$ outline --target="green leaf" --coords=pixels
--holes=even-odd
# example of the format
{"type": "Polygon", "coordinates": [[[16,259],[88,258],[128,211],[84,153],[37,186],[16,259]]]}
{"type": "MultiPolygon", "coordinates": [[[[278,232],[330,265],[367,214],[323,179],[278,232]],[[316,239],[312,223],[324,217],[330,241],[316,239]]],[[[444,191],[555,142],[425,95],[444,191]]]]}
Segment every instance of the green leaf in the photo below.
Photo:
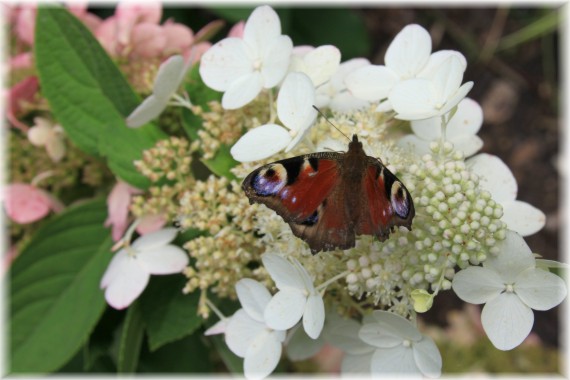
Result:
{"type": "Polygon", "coordinates": [[[102,276],[112,256],[110,250],[112,242],[108,231],[103,225],[107,212],[105,201],[97,200],[70,208],[46,223],[34,236],[14,263],[9,274],[10,284],[10,317],[8,331],[10,331],[11,372],[27,372],[44,373],[55,371],[69,361],[84,343],[99,319],[105,307],[104,297],[99,285],[102,276]]]}
{"type": "Polygon", "coordinates": [[[558,9],[548,13],[539,19],[527,25],[519,30],[508,35],[502,38],[497,47],[497,51],[507,50],[545,35],[555,32],[559,27],[562,17],[558,9]]]}
{"type": "Polygon", "coordinates": [[[234,160],[230,152],[230,147],[226,146],[228,145],[221,144],[214,158],[207,160],[203,159],[199,160],[211,171],[216,175],[226,177],[231,180],[232,179],[236,179],[236,176],[229,170],[234,167],[239,163],[235,160],[234,160]]]}
{"type": "Polygon", "coordinates": [[[154,351],[165,344],[178,340],[193,333],[202,324],[202,320],[197,314],[197,307],[199,299],[199,292],[188,295],[181,293],[187,279],[181,275],[171,275],[169,276],[157,276],[152,278],[147,288],[140,299],[141,314],[144,321],[149,339],[149,346],[151,351],[154,351]]]}
{"type": "Polygon", "coordinates": [[[114,173],[134,186],[141,188],[149,186],[148,180],[134,169],[133,161],[142,156],[142,150],[148,148],[165,135],[152,124],[139,129],[126,128],[125,119],[140,102],[122,74],[87,28],[65,9],[56,7],[39,7],[36,22],[35,57],[43,95],[46,97],[55,116],[73,142],[81,149],[90,154],[107,156],[109,166],[114,173]]]}
{"type": "Polygon", "coordinates": [[[129,308],[122,327],[118,354],[117,373],[135,373],[137,366],[144,336],[144,322],[140,310],[139,301],[135,301],[129,308]]]}
{"type": "Polygon", "coordinates": [[[169,344],[167,344],[152,352],[148,349],[142,351],[138,372],[149,373],[206,373],[212,371],[212,363],[208,347],[202,342],[201,337],[202,331],[198,330],[193,334],[169,344]]]}
{"type": "Polygon", "coordinates": [[[234,373],[239,374],[243,373],[243,360],[230,351],[225,342],[223,337],[219,335],[209,336],[209,338],[213,343],[216,350],[220,356],[226,367],[230,372],[234,373]]]}

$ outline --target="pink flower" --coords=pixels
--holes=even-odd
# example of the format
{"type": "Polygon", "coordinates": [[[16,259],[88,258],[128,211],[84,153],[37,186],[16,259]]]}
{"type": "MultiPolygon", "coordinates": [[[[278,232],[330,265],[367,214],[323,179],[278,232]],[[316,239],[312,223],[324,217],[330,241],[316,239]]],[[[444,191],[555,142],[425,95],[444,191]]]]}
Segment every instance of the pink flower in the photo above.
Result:
{"type": "Polygon", "coordinates": [[[229,37],[243,38],[245,23],[244,21],[240,21],[231,28],[228,34],[228,38],[229,37]]]}
{"type": "Polygon", "coordinates": [[[142,217],[139,223],[136,228],[136,230],[140,235],[144,235],[150,233],[160,230],[167,222],[166,218],[163,215],[159,214],[157,215],[149,215],[142,217]]]}
{"type": "Polygon", "coordinates": [[[21,224],[25,224],[34,222],[43,218],[52,210],[57,211],[59,207],[51,196],[46,192],[32,185],[20,183],[14,183],[6,186],[4,193],[4,207],[9,218],[15,222],[21,224]]]}
{"type": "Polygon", "coordinates": [[[114,186],[107,199],[108,216],[104,223],[105,228],[106,227],[112,226],[112,237],[114,241],[119,241],[122,237],[128,225],[128,219],[129,207],[132,195],[140,194],[141,190],[132,187],[124,182],[118,181],[116,185],[114,186]]]}
{"type": "Polygon", "coordinates": [[[31,76],[19,82],[10,88],[7,93],[7,119],[15,126],[23,131],[27,131],[29,127],[18,120],[18,117],[25,113],[26,104],[32,104],[35,99],[35,95],[37,92],[39,83],[37,77],[31,76]]]}

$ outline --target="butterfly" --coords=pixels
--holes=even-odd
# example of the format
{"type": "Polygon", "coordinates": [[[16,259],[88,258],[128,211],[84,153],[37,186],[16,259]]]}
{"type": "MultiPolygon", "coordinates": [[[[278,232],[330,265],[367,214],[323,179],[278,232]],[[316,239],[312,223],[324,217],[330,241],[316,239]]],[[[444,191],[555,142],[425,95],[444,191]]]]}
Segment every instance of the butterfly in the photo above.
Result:
{"type": "Polygon", "coordinates": [[[261,203],[273,210],[289,224],[294,235],[307,242],[313,254],[320,251],[354,248],[357,235],[374,235],[381,241],[386,240],[394,226],[403,226],[410,230],[415,211],[411,195],[400,180],[383,165],[382,161],[366,154],[357,136],[354,134],[346,152],[321,152],[298,156],[278,161],[259,167],[245,178],[242,187],[251,204],[261,203]]]}

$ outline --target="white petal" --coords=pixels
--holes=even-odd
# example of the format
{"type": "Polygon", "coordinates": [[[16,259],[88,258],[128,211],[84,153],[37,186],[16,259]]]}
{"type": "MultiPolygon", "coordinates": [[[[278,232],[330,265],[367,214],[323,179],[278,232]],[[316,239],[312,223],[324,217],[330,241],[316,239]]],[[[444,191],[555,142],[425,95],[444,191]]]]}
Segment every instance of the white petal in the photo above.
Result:
{"type": "MultiPolygon", "coordinates": [[[[33,145],[38,146],[42,146],[46,144],[49,138],[52,134],[52,127],[45,125],[40,125],[31,127],[28,131],[28,139],[33,145]]],[[[40,119],[39,117],[35,119],[40,119]]]]}
{"type": "Polygon", "coordinates": [[[449,56],[437,70],[432,80],[434,85],[437,89],[439,97],[437,101],[439,103],[443,103],[450,99],[455,92],[459,89],[462,81],[464,68],[458,58],[454,56],[449,56]]]}
{"type": "Polygon", "coordinates": [[[371,105],[368,101],[360,99],[354,96],[347,91],[345,91],[338,94],[332,98],[328,106],[332,111],[340,113],[349,113],[369,107],[371,105]]]}
{"type": "Polygon", "coordinates": [[[385,113],[393,111],[393,109],[392,105],[389,100],[390,99],[385,99],[385,100],[380,102],[377,107],[375,111],[385,113]]]}
{"type": "Polygon", "coordinates": [[[250,317],[260,322],[264,322],[264,310],[271,298],[271,295],[265,286],[257,281],[248,278],[244,278],[237,282],[235,286],[238,297],[243,309],[247,312],[250,317]]]}
{"type": "Polygon", "coordinates": [[[398,146],[416,153],[417,155],[421,156],[425,154],[432,154],[430,147],[430,142],[419,139],[416,135],[410,134],[404,136],[397,142],[397,146],[398,146]]]}
{"type": "Polygon", "coordinates": [[[267,330],[265,324],[254,320],[242,309],[239,309],[231,318],[226,328],[225,337],[226,344],[231,351],[238,356],[244,358],[249,347],[255,338],[263,332],[267,330]]]}
{"type": "MultiPolygon", "coordinates": [[[[413,133],[421,139],[431,141],[440,138],[441,134],[441,117],[428,118],[430,119],[414,120],[410,122],[413,133]]],[[[449,136],[446,134],[447,138],[449,136]]]]}
{"type": "Polygon", "coordinates": [[[265,53],[264,49],[266,49],[270,42],[281,34],[281,25],[279,17],[275,11],[270,6],[264,5],[256,8],[249,17],[244,27],[243,40],[261,55],[265,53]]]}
{"type": "Polygon", "coordinates": [[[255,99],[262,89],[262,78],[260,72],[253,72],[240,77],[231,83],[222,97],[222,106],[224,109],[231,110],[240,108],[255,99]]]}
{"type": "Polygon", "coordinates": [[[302,132],[310,126],[315,120],[318,111],[311,107],[315,104],[315,88],[309,77],[305,74],[301,73],[289,73],[282,84],[277,100],[277,109],[278,117],[284,125],[291,130],[302,132]]]}
{"type": "Polygon", "coordinates": [[[424,79],[412,79],[396,84],[390,92],[388,98],[391,103],[394,110],[398,113],[397,118],[408,120],[422,119],[435,116],[438,112],[433,105],[436,98],[436,92],[431,82],[424,79]]]}
{"type": "Polygon", "coordinates": [[[161,64],[154,81],[153,90],[153,94],[160,99],[168,100],[175,91],[176,91],[180,84],[187,67],[186,66],[183,57],[179,55],[174,55],[161,64]]]}
{"type": "Polygon", "coordinates": [[[263,57],[262,67],[263,87],[267,89],[272,88],[281,82],[286,74],[289,66],[290,59],[292,48],[292,44],[291,39],[287,36],[279,36],[269,45],[265,54],[263,57]]]}
{"type": "Polygon", "coordinates": [[[302,326],[298,325],[292,331],[292,333],[286,345],[286,349],[287,355],[291,360],[296,361],[305,360],[313,356],[318,353],[325,343],[323,338],[315,339],[310,338],[305,332],[302,326]]]}
{"type": "Polygon", "coordinates": [[[315,87],[316,87],[328,81],[337,70],[339,67],[341,57],[341,53],[335,46],[329,45],[325,45],[317,48],[308,53],[304,56],[304,60],[306,67],[306,71],[303,72],[307,74],[312,81],[315,87]]]}
{"type": "Polygon", "coordinates": [[[345,78],[351,73],[362,67],[371,65],[370,64],[369,60],[364,58],[355,58],[344,62],[340,64],[338,70],[334,73],[329,82],[329,83],[336,91],[340,91],[346,89],[345,78]]]}
{"type": "Polygon", "coordinates": [[[138,250],[152,249],[160,247],[170,243],[174,240],[178,232],[176,228],[165,228],[160,230],[150,233],[144,235],[137,238],[131,246],[133,249],[138,250]]]}
{"type": "Polygon", "coordinates": [[[473,172],[479,176],[479,185],[485,190],[490,192],[494,200],[500,203],[507,201],[516,199],[518,188],[517,183],[512,173],[505,163],[499,157],[483,153],[475,156],[467,160],[468,168],[473,172]]]}
{"type": "Polygon", "coordinates": [[[216,91],[226,91],[234,81],[243,76],[253,72],[253,64],[243,40],[239,38],[226,38],[212,46],[208,51],[201,56],[199,69],[200,75],[205,84],[216,91]]]}
{"type": "Polygon", "coordinates": [[[377,348],[372,356],[371,365],[371,371],[373,375],[382,374],[390,374],[394,375],[399,374],[408,374],[406,375],[420,374],[419,368],[416,365],[412,348],[401,345],[391,348],[377,348]]]}
{"type": "Polygon", "coordinates": [[[352,319],[348,319],[342,318],[334,314],[329,313],[327,316],[327,320],[323,334],[328,342],[344,351],[345,353],[358,355],[372,352],[375,348],[363,342],[358,336],[359,331],[361,327],[360,323],[352,319]]]}
{"type": "Polygon", "coordinates": [[[440,377],[442,366],[442,357],[435,343],[430,337],[424,336],[422,340],[413,344],[413,352],[416,364],[423,375],[434,378],[440,377]]]}
{"type": "Polygon", "coordinates": [[[480,267],[471,266],[456,273],[452,282],[452,287],[455,292],[463,301],[475,304],[479,304],[484,303],[498,296],[505,288],[505,286],[499,274],[489,269],[480,267]]]}
{"type": "Polygon", "coordinates": [[[109,264],[101,280],[100,285],[100,289],[105,289],[116,277],[121,275],[122,272],[128,270],[129,261],[128,260],[128,255],[125,249],[121,249],[114,255],[109,264]]]}
{"type": "Polygon", "coordinates": [[[266,330],[257,336],[255,340],[253,340],[246,353],[244,361],[244,374],[247,379],[262,379],[270,375],[276,367],[280,359],[282,350],[282,345],[275,336],[274,332],[266,330]]]}
{"type": "Polygon", "coordinates": [[[230,320],[230,318],[224,318],[220,320],[215,324],[206,330],[204,333],[205,336],[209,336],[214,335],[221,334],[225,333],[230,320]]]}
{"type": "Polygon", "coordinates": [[[416,24],[408,25],[399,32],[387,49],[385,56],[385,63],[387,67],[399,73],[400,77],[403,79],[411,78],[417,74],[427,63],[431,52],[431,38],[428,32],[422,27],[416,24]]]}
{"type": "Polygon", "coordinates": [[[295,135],[293,137],[285,149],[286,153],[290,151],[294,148],[303,140],[310,130],[310,125],[309,128],[306,128],[300,131],[295,132],[291,132],[295,135]]]}
{"type": "Polygon", "coordinates": [[[324,303],[322,298],[319,294],[315,294],[308,297],[303,315],[303,325],[304,329],[308,336],[313,339],[317,339],[320,335],[324,325],[325,319],[325,312],[324,303]]]}
{"type": "Polygon", "coordinates": [[[123,309],[129,306],[142,292],[148,283],[150,275],[137,263],[136,258],[129,256],[125,254],[110,263],[110,267],[112,265],[117,267],[107,270],[111,272],[104,275],[102,283],[106,284],[105,297],[109,305],[116,309],[123,309]]]}
{"type": "Polygon", "coordinates": [[[545,214],[537,208],[525,202],[515,200],[502,203],[503,209],[503,215],[501,220],[506,223],[508,228],[524,236],[529,236],[539,231],[544,227],[546,220],[545,214]]]}
{"type": "Polygon", "coordinates": [[[367,344],[372,345],[375,347],[381,347],[388,348],[395,347],[402,344],[403,338],[397,333],[392,331],[384,325],[376,323],[365,323],[361,328],[358,335],[361,340],[367,344]]]}
{"type": "Polygon", "coordinates": [[[425,67],[421,71],[418,75],[418,77],[425,78],[433,78],[438,69],[443,62],[447,60],[452,55],[457,57],[463,67],[464,72],[467,66],[467,62],[464,56],[460,52],[452,50],[441,50],[431,54],[427,63],[425,67]]]}
{"type": "Polygon", "coordinates": [[[469,98],[465,98],[458,104],[456,113],[447,125],[446,136],[450,139],[457,136],[475,135],[479,130],[483,122],[483,112],[481,106],[475,101],[469,98]]]}
{"type": "Polygon", "coordinates": [[[458,136],[448,139],[453,145],[456,150],[463,152],[466,157],[468,157],[478,152],[483,146],[483,141],[479,137],[475,135],[469,136],[458,136]]]}
{"type": "Polygon", "coordinates": [[[527,337],[531,330],[533,325],[534,317],[532,310],[522,302],[516,294],[512,293],[504,293],[490,301],[484,307],[481,316],[481,321],[484,329],[487,335],[495,347],[501,350],[509,350],[519,345],[527,337]]]}
{"type": "Polygon", "coordinates": [[[231,149],[230,152],[235,160],[242,162],[247,162],[259,160],[272,156],[285,148],[291,142],[291,136],[287,130],[275,124],[266,124],[249,131],[238,140],[231,149]]]}
{"type": "Polygon", "coordinates": [[[279,255],[271,253],[262,255],[262,261],[265,268],[275,283],[278,289],[293,288],[303,291],[305,290],[305,285],[302,276],[291,262],[279,255]]]}
{"type": "Polygon", "coordinates": [[[482,265],[496,272],[501,276],[503,283],[510,284],[514,283],[517,275],[527,269],[535,267],[535,260],[530,249],[522,237],[514,231],[507,230],[505,239],[496,243],[501,253],[496,257],[490,256],[482,265]]]}
{"type": "Polygon", "coordinates": [[[294,326],[302,318],[307,300],[306,296],[301,291],[294,289],[284,289],[275,294],[266,307],[264,312],[264,316],[267,326],[276,330],[286,330],[294,326]]]}
{"type": "Polygon", "coordinates": [[[392,88],[398,81],[398,77],[395,72],[384,66],[374,65],[368,65],[355,70],[347,75],[344,82],[348,90],[357,98],[369,101],[377,101],[386,98],[392,88]]]}
{"type": "Polygon", "coordinates": [[[159,99],[154,95],[150,95],[127,117],[126,122],[127,126],[132,128],[136,128],[141,126],[149,122],[159,116],[164,110],[167,106],[168,102],[168,99],[159,99]]]}
{"type": "Polygon", "coordinates": [[[50,158],[55,162],[59,162],[64,156],[66,152],[65,143],[62,136],[58,134],[54,133],[51,138],[47,140],[46,146],[46,150],[50,158]]]}
{"type": "Polygon", "coordinates": [[[474,84],[472,81],[465,83],[447,99],[445,105],[440,109],[440,114],[445,114],[451,111],[451,109],[455,107],[459,103],[463,100],[472,88],[474,84]]]}
{"type": "Polygon", "coordinates": [[[341,364],[341,373],[349,375],[354,374],[370,374],[370,369],[373,353],[374,352],[370,352],[365,354],[345,354],[341,364]]]}
{"type": "Polygon", "coordinates": [[[182,272],[189,264],[189,256],[182,248],[172,245],[167,245],[148,250],[148,249],[143,250],[138,253],[137,258],[141,263],[141,264],[150,274],[159,275],[178,273],[182,272]]]}
{"type": "MultiPolygon", "coordinates": [[[[372,314],[377,323],[385,328],[390,330],[390,332],[399,336],[404,339],[407,339],[415,341],[419,341],[422,337],[417,328],[413,326],[411,322],[407,319],[395,313],[386,311],[376,310],[372,314]]],[[[386,347],[385,345],[380,347],[386,347]]]]}
{"type": "Polygon", "coordinates": [[[519,298],[528,306],[536,310],[548,310],[558,305],[563,301],[567,294],[567,290],[565,282],[558,276],[545,270],[530,268],[523,272],[517,276],[514,289],[519,298]]]}

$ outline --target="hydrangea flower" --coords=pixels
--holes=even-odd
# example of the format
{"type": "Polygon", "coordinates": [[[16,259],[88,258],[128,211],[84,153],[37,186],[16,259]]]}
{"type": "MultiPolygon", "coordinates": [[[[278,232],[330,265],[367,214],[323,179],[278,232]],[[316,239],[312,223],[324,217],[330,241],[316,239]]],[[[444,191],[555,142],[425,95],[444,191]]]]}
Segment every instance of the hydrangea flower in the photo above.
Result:
{"type": "MultiPolygon", "coordinates": [[[[147,285],[151,275],[162,275],[180,273],[189,263],[188,255],[180,247],[170,244],[176,236],[177,232],[176,228],[166,228],[140,237],[131,244],[126,243],[125,247],[115,254],[101,280],[100,287],[105,290],[105,297],[109,305],[116,309],[123,309],[129,306],[143,291],[147,285]]],[[[132,232],[128,231],[127,235],[129,240],[132,232]]]]}
{"type": "Polygon", "coordinates": [[[546,218],[543,212],[528,203],[516,200],[518,190],[518,186],[513,174],[505,163],[499,158],[495,156],[487,154],[479,154],[467,160],[467,165],[472,172],[479,176],[480,186],[491,193],[493,199],[503,207],[503,215],[500,219],[506,223],[508,228],[524,236],[528,236],[537,232],[544,227],[546,218]]]}
{"type": "Polygon", "coordinates": [[[266,269],[274,281],[279,292],[275,294],[269,302],[264,312],[264,317],[269,327],[279,330],[286,330],[293,327],[302,317],[304,331],[313,339],[317,339],[323,328],[325,317],[324,303],[321,295],[317,292],[307,271],[294,257],[291,262],[276,254],[263,254],[262,261],[266,269]]]}
{"type": "Polygon", "coordinates": [[[15,222],[21,224],[25,224],[34,222],[43,218],[52,210],[58,212],[64,207],[48,193],[32,185],[20,183],[13,183],[6,186],[3,190],[3,201],[5,210],[8,217],[15,222]]]}
{"type": "Polygon", "coordinates": [[[264,312],[271,298],[269,291],[260,283],[254,280],[245,278],[236,283],[236,291],[242,308],[235,312],[226,324],[222,323],[211,332],[215,334],[217,329],[225,329],[225,341],[231,351],[238,356],[244,358],[244,376],[249,379],[257,379],[266,377],[274,370],[278,363],[282,352],[282,343],[287,335],[285,331],[271,328],[264,317],[264,312]]]}
{"type": "Polygon", "coordinates": [[[358,335],[361,340],[369,345],[374,347],[374,351],[371,357],[370,367],[371,373],[376,374],[384,373],[393,374],[420,374],[429,377],[439,377],[441,373],[442,361],[438,348],[430,337],[422,335],[408,320],[396,314],[390,312],[377,310],[373,314],[375,321],[371,323],[364,323],[360,329],[358,335]]]}
{"type": "Polygon", "coordinates": [[[473,82],[462,83],[465,67],[464,62],[454,54],[449,56],[436,68],[422,77],[399,82],[392,88],[388,96],[389,101],[396,114],[395,118],[406,120],[416,120],[430,118],[445,115],[455,107],[467,94],[473,86],[473,82]]]}
{"type": "Polygon", "coordinates": [[[308,46],[302,46],[301,49],[294,48],[290,63],[289,72],[301,72],[306,74],[312,81],[315,87],[317,87],[328,81],[337,70],[340,64],[341,54],[338,48],[331,45],[326,45],[315,48],[308,46]]]}
{"type": "Polygon", "coordinates": [[[231,153],[234,159],[241,162],[248,162],[263,159],[271,156],[284,149],[287,153],[296,146],[309,130],[315,120],[317,112],[312,106],[315,100],[315,90],[312,82],[306,74],[300,73],[289,73],[284,81],[277,99],[277,114],[280,120],[287,129],[273,123],[266,124],[250,130],[238,140],[231,149],[231,153]]]}
{"type": "MultiPolygon", "coordinates": [[[[445,127],[445,139],[453,144],[455,149],[463,152],[465,156],[471,156],[481,149],[483,145],[483,141],[476,135],[480,128],[483,122],[483,113],[479,104],[475,101],[469,98],[465,98],[457,105],[457,110],[445,127]]],[[[440,142],[442,130],[441,126],[442,120],[439,116],[427,119],[411,121],[411,126],[413,133],[405,136],[399,140],[398,145],[406,148],[410,148],[419,155],[428,154],[432,153],[430,146],[433,141],[440,142]]]]}
{"type": "Polygon", "coordinates": [[[35,125],[28,130],[28,138],[31,143],[36,146],[44,146],[49,157],[55,162],[59,162],[65,155],[66,149],[65,145],[63,128],[59,125],[51,123],[49,120],[41,117],[35,117],[34,119],[35,125]]]}
{"type": "Polygon", "coordinates": [[[179,55],[174,55],[161,64],[153,84],[153,93],[142,102],[126,119],[127,126],[132,127],[139,127],[147,123],[161,114],[166,107],[173,96],[184,79],[190,65],[185,63],[183,57],[179,55]]]}
{"type": "Polygon", "coordinates": [[[475,304],[485,303],[481,316],[482,325],[493,345],[501,350],[509,350],[519,345],[529,334],[533,326],[534,316],[532,309],[539,310],[548,310],[559,304],[566,297],[567,291],[564,281],[559,277],[545,270],[537,268],[534,256],[522,237],[513,231],[508,231],[505,240],[498,243],[500,254],[496,257],[490,257],[483,263],[483,267],[471,266],[455,274],[451,287],[462,300],[475,304]]]}
{"type": "Polygon", "coordinates": [[[226,109],[237,109],[247,104],[257,96],[263,88],[268,89],[274,87],[281,82],[287,71],[293,46],[290,37],[281,34],[281,24],[278,16],[270,6],[260,6],[255,9],[248,19],[244,27],[243,38],[232,37],[221,40],[209,49],[202,57],[200,67],[200,74],[205,84],[217,91],[223,91],[222,106],[226,109]]]}

